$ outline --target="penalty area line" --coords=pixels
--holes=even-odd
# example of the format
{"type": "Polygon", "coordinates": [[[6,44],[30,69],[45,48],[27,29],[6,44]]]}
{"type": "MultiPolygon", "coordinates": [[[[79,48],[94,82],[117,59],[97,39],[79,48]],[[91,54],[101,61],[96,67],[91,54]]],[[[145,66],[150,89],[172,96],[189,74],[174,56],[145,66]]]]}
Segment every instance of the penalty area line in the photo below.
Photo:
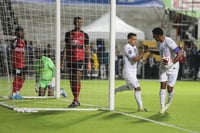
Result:
{"type": "Polygon", "coordinates": [[[168,124],[154,120],[139,116],[135,115],[122,112],[114,111],[113,112],[123,115],[138,119],[150,122],[161,125],[167,127],[175,128],[176,129],[190,133],[198,133],[200,132],[190,130],[188,129],[183,128],[170,124],[168,124]]]}

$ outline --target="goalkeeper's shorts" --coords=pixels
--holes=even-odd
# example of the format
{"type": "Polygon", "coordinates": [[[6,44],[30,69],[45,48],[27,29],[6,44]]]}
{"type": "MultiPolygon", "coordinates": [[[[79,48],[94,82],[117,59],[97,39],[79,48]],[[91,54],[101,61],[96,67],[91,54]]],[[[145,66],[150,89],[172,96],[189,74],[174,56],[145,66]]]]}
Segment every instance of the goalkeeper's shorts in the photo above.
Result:
{"type": "Polygon", "coordinates": [[[44,88],[44,89],[48,88],[49,83],[50,85],[51,80],[40,80],[39,83],[39,88],[44,88]]]}

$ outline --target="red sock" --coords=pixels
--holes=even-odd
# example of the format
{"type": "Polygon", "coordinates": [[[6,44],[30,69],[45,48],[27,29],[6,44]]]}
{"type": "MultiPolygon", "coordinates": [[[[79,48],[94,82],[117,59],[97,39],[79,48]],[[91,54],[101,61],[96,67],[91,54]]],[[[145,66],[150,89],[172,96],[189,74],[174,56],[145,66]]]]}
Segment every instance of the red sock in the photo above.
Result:
{"type": "Polygon", "coordinates": [[[19,85],[18,83],[19,87],[18,85],[19,89],[18,87],[19,90],[17,91],[20,91],[23,85],[25,80],[23,78],[19,78],[19,85]]]}
{"type": "Polygon", "coordinates": [[[16,93],[18,90],[18,78],[16,76],[13,81],[13,93],[16,93]]]}
{"type": "Polygon", "coordinates": [[[74,101],[78,101],[78,99],[80,91],[80,87],[81,87],[80,83],[76,84],[78,83],[72,83],[71,87],[74,98],[73,102],[74,101]]]}
{"type": "Polygon", "coordinates": [[[22,87],[24,82],[24,79],[23,78],[15,77],[13,81],[13,91],[15,94],[18,90],[19,92],[22,87]]]}

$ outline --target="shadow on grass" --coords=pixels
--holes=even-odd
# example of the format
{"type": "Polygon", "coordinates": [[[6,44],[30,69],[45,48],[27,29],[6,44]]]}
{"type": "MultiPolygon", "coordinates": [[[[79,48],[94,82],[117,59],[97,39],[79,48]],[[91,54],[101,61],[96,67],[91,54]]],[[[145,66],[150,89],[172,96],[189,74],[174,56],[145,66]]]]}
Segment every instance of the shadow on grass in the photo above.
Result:
{"type": "Polygon", "coordinates": [[[165,114],[157,113],[153,115],[148,117],[138,116],[137,120],[138,118],[138,120],[133,122],[133,123],[137,123],[137,124],[141,123],[152,122],[156,122],[154,123],[158,122],[167,121],[170,117],[169,113],[163,113],[165,114]]]}

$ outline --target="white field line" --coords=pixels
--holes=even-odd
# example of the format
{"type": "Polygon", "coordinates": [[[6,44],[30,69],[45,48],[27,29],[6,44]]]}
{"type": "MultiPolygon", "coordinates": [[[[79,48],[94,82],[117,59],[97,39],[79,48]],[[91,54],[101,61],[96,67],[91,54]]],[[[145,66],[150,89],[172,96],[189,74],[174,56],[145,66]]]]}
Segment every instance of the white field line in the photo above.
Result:
{"type": "Polygon", "coordinates": [[[164,126],[174,128],[179,130],[182,131],[190,133],[198,133],[200,132],[190,130],[188,129],[183,128],[170,124],[163,123],[155,120],[153,120],[143,117],[135,115],[122,112],[114,111],[113,112],[123,115],[128,116],[134,118],[135,118],[146,121],[150,122],[164,126]]]}

